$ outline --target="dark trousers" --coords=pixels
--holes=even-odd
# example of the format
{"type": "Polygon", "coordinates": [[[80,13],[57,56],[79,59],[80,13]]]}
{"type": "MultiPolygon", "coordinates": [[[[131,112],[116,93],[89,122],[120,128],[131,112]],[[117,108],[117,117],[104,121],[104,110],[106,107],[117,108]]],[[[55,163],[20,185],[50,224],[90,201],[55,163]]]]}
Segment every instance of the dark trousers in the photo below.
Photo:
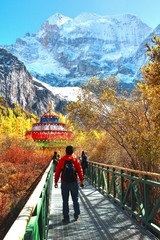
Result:
{"type": "Polygon", "coordinates": [[[69,183],[63,182],[61,185],[61,189],[63,204],[63,213],[64,219],[69,220],[69,202],[68,204],[69,198],[69,193],[71,193],[71,195],[73,203],[74,212],[75,216],[78,216],[80,213],[80,209],[78,199],[78,184],[77,182],[69,183]]]}
{"type": "Polygon", "coordinates": [[[82,168],[83,172],[83,174],[84,176],[86,172],[86,168],[82,168]]]}

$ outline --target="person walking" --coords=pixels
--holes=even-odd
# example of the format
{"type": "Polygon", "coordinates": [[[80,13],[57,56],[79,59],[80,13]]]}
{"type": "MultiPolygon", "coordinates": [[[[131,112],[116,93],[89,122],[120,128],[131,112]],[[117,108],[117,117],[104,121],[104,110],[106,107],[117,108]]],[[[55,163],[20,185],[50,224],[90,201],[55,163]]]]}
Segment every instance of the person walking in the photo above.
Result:
{"type": "Polygon", "coordinates": [[[88,168],[88,164],[87,157],[86,153],[83,151],[82,150],[81,160],[82,170],[83,168],[83,172],[84,176],[86,172],[86,168],[88,168]]]}
{"type": "Polygon", "coordinates": [[[78,176],[80,180],[80,186],[83,187],[84,185],[84,177],[82,168],[80,163],[77,158],[73,155],[74,151],[73,147],[71,146],[67,146],[66,149],[66,155],[64,156],[60,159],[56,168],[55,177],[55,188],[59,187],[58,186],[58,181],[61,174],[61,191],[63,203],[63,223],[68,223],[70,222],[69,209],[69,202],[68,204],[69,199],[69,195],[71,192],[71,195],[73,203],[74,213],[74,218],[76,222],[79,218],[80,212],[80,208],[78,200],[78,176]]]}
{"type": "Polygon", "coordinates": [[[54,173],[55,171],[56,167],[58,163],[59,157],[58,159],[58,154],[55,150],[53,157],[52,156],[52,160],[54,167],[54,173]]]}

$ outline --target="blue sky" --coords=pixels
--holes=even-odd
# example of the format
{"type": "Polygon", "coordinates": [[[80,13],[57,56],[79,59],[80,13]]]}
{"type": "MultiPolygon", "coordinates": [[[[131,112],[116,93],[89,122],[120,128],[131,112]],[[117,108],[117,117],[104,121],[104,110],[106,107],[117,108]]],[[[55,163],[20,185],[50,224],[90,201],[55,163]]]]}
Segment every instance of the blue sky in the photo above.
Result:
{"type": "Polygon", "coordinates": [[[115,15],[127,13],[135,15],[151,27],[154,28],[160,23],[160,0],[2,0],[0,4],[1,8],[0,15],[0,44],[11,44],[15,42],[16,38],[24,36],[26,32],[33,33],[37,32],[42,24],[51,16],[57,12],[69,17],[74,18],[83,12],[89,12],[96,13],[102,15],[115,15]]]}

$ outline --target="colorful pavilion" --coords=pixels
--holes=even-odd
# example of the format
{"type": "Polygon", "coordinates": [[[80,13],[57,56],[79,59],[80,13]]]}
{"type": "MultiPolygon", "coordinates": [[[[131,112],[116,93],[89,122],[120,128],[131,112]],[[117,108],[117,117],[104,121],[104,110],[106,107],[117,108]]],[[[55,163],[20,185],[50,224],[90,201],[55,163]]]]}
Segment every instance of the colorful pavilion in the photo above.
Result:
{"type": "Polygon", "coordinates": [[[61,122],[60,123],[60,119],[58,115],[50,111],[46,113],[40,118],[40,122],[33,124],[31,131],[27,131],[26,134],[26,138],[27,138],[31,137],[34,141],[41,142],[47,142],[52,141],[56,142],[66,140],[72,140],[74,136],[73,133],[73,132],[67,130],[66,124],[61,122]]]}

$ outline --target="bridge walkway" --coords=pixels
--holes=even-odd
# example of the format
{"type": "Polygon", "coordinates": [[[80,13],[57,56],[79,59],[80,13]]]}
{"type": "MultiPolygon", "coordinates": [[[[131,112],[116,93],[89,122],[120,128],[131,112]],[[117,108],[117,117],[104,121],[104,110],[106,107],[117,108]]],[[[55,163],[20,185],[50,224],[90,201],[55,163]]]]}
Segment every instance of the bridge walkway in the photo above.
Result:
{"type": "Polygon", "coordinates": [[[74,222],[73,213],[74,215],[73,208],[71,197],[69,202],[70,208],[70,223],[66,224],[62,224],[62,204],[60,184],[59,182],[59,187],[55,189],[53,184],[52,196],[51,205],[51,212],[50,216],[48,237],[47,240],[87,240],[91,239],[100,240],[152,240],[157,238],[151,234],[142,227],[133,219],[129,216],[120,208],[116,205],[111,200],[104,196],[95,189],[90,183],[86,181],[85,183],[85,187],[79,191],[79,197],[80,207],[81,211],[80,220],[74,222]]]}

